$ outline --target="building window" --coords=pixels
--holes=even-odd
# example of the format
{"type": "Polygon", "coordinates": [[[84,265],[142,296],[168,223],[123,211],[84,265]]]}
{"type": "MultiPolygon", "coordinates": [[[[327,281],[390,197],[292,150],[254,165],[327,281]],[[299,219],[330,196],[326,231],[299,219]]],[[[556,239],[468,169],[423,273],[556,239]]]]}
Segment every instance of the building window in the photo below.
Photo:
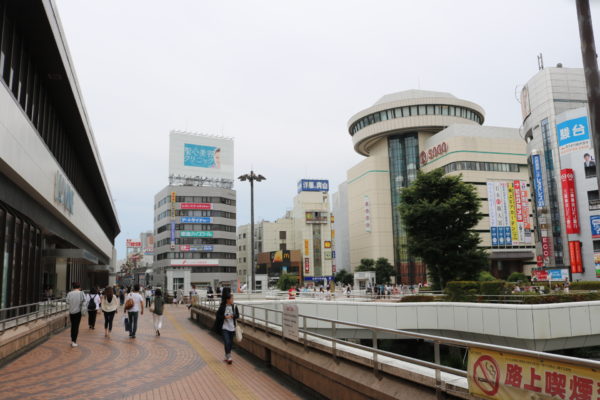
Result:
{"type": "Polygon", "coordinates": [[[279,250],[284,251],[288,250],[287,249],[287,247],[285,243],[281,243],[279,246],[279,250]]]}
{"type": "Polygon", "coordinates": [[[600,252],[600,240],[593,240],[593,248],[594,252],[600,252]]]}
{"type": "Polygon", "coordinates": [[[280,231],[279,233],[279,237],[281,240],[285,240],[286,238],[286,233],[288,232],[284,231],[280,231]]]}
{"type": "Polygon", "coordinates": [[[593,191],[588,191],[587,193],[589,206],[589,210],[600,210],[600,197],[598,189],[593,191]]]}

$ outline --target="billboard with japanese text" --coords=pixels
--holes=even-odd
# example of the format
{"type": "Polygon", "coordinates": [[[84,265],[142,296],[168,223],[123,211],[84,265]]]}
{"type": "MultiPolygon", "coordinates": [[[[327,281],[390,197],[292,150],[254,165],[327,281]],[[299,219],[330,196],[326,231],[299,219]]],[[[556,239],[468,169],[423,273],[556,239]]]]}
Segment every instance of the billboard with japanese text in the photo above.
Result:
{"type": "Polygon", "coordinates": [[[493,181],[487,182],[487,188],[490,230],[492,247],[501,247],[531,244],[533,240],[532,235],[532,223],[529,212],[529,189],[526,181],[518,180],[506,182],[499,182],[493,181]]]}
{"type": "Polygon", "coordinates": [[[214,136],[188,133],[182,132],[171,132],[169,144],[169,175],[194,178],[195,177],[219,179],[233,180],[234,176],[234,148],[233,139],[214,136]]]}

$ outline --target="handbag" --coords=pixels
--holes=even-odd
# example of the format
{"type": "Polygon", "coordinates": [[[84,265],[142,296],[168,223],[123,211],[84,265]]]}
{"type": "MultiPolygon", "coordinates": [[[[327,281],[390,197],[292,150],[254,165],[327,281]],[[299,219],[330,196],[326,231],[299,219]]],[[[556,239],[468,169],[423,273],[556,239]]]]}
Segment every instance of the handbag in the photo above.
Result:
{"type": "Polygon", "coordinates": [[[126,331],[129,332],[131,331],[131,328],[130,323],[128,317],[125,316],[123,319],[124,325],[126,331]]]}
{"type": "Polygon", "coordinates": [[[235,335],[234,340],[236,343],[240,343],[242,341],[243,337],[243,331],[242,327],[238,324],[236,324],[235,329],[235,335]]]}

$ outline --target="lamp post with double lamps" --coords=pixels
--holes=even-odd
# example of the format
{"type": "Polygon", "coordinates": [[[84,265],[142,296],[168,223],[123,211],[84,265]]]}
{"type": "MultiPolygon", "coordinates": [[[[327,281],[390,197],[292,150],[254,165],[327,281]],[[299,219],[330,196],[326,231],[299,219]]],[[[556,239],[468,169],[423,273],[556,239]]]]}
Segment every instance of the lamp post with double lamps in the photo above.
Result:
{"type": "Polygon", "coordinates": [[[256,290],[255,273],[255,265],[254,234],[255,236],[254,227],[254,181],[259,182],[267,179],[260,174],[256,174],[251,170],[249,174],[245,174],[238,177],[239,181],[249,181],[251,190],[251,289],[253,292],[256,290]]]}

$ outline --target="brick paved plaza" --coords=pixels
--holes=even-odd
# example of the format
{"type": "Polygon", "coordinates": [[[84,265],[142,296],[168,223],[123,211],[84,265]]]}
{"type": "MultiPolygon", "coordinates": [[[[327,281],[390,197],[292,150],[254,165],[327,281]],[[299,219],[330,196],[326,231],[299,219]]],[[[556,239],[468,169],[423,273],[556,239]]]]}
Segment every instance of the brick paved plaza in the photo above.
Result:
{"type": "Polygon", "coordinates": [[[156,337],[152,325],[152,317],[149,311],[140,316],[140,325],[136,339],[129,339],[122,325],[122,314],[117,314],[111,339],[104,338],[103,317],[99,314],[95,330],[88,330],[87,318],[82,319],[77,348],[71,348],[68,329],[57,335],[0,369],[0,400],[35,399],[133,399],[137,400],[180,399],[296,399],[308,397],[287,380],[276,375],[253,358],[234,352],[234,364],[228,365],[223,362],[223,347],[217,337],[189,320],[189,312],[185,306],[167,306],[164,326],[160,337],[156,337]]]}

